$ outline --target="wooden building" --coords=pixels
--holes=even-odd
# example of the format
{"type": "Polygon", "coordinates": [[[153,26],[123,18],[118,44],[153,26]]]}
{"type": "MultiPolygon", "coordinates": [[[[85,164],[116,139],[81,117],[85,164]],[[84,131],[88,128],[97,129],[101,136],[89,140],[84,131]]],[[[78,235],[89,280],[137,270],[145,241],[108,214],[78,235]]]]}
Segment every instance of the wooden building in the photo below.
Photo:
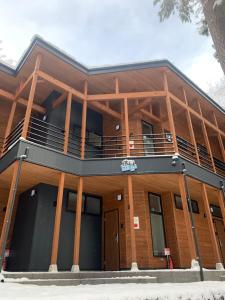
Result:
{"type": "Polygon", "coordinates": [[[189,268],[199,260],[205,268],[221,268],[225,262],[225,201],[224,196],[225,174],[225,111],[167,60],[89,69],[49,43],[36,36],[15,69],[0,63],[0,234],[0,253],[10,250],[6,268],[11,271],[86,270],[158,269],[166,268],[165,249],[169,247],[174,268],[189,268]]]}

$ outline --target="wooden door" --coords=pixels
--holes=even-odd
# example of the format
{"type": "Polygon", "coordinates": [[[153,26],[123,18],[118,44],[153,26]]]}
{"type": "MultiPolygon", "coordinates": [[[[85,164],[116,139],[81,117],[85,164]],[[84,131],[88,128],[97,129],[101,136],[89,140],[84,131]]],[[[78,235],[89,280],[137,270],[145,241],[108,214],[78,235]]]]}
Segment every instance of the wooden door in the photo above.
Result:
{"type": "Polygon", "coordinates": [[[221,252],[221,256],[224,264],[225,264],[225,232],[223,222],[222,220],[215,219],[213,220],[216,232],[218,244],[221,252]]]}
{"type": "Polygon", "coordinates": [[[111,270],[109,271],[119,270],[119,214],[117,209],[115,209],[104,213],[104,233],[105,253],[104,257],[105,265],[105,270],[111,270]]]}

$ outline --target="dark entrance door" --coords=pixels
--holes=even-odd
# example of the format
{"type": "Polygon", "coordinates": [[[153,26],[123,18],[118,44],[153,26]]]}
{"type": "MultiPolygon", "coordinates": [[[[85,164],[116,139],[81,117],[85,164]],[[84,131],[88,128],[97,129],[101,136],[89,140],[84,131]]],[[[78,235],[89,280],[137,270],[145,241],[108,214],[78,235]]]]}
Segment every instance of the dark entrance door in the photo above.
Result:
{"type": "Polygon", "coordinates": [[[218,219],[215,219],[213,220],[217,237],[218,244],[221,252],[222,260],[223,258],[223,262],[225,265],[225,233],[224,228],[223,221],[218,219]]]}
{"type": "Polygon", "coordinates": [[[147,155],[154,155],[154,151],[153,138],[152,133],[153,135],[153,126],[150,124],[144,121],[142,121],[142,132],[143,136],[144,154],[147,155]]]}
{"type": "Polygon", "coordinates": [[[119,270],[119,214],[117,209],[111,211],[105,212],[104,217],[104,230],[105,250],[105,270],[111,270],[109,271],[119,270]]]}

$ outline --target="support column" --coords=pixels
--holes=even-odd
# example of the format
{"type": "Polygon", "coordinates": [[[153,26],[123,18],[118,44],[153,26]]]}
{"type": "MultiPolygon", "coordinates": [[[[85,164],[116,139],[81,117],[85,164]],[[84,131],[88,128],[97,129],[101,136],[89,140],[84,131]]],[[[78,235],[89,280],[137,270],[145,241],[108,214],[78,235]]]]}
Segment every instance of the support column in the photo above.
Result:
{"type": "Polygon", "coordinates": [[[80,240],[81,224],[82,208],[82,204],[83,186],[83,177],[80,177],[79,180],[78,184],[77,199],[76,208],[75,227],[74,246],[73,265],[71,269],[71,272],[78,272],[80,271],[79,266],[79,262],[80,244],[80,240]]]}
{"type": "MultiPolygon", "coordinates": [[[[197,161],[197,162],[200,166],[200,161],[197,147],[194,131],[192,122],[191,117],[190,111],[187,108],[186,112],[186,116],[188,124],[189,131],[192,143],[194,147],[197,161]]],[[[186,105],[188,105],[188,103],[185,89],[183,87],[183,92],[186,105]]]]}
{"type": "Polygon", "coordinates": [[[197,101],[198,106],[201,117],[202,117],[200,122],[201,122],[202,129],[204,138],[208,153],[209,154],[212,165],[213,170],[216,174],[216,170],[213,157],[210,144],[207,131],[206,128],[205,121],[204,123],[203,116],[201,106],[199,101],[197,101]]]}
{"type": "Polygon", "coordinates": [[[17,160],[14,164],[13,171],[13,175],[10,188],[7,205],[6,211],[3,224],[0,241],[0,272],[1,272],[4,255],[6,245],[11,222],[11,219],[13,211],[15,199],[15,197],[17,190],[17,186],[19,178],[19,170],[21,170],[21,166],[19,161],[17,160]]]}
{"type": "Polygon", "coordinates": [[[70,124],[71,111],[72,99],[72,93],[70,93],[72,92],[68,93],[67,100],[66,110],[65,121],[65,125],[64,129],[65,133],[64,142],[64,153],[66,154],[68,151],[69,140],[70,124]]]}
{"type": "Polygon", "coordinates": [[[197,255],[195,247],[194,236],[193,238],[192,228],[189,211],[188,206],[187,197],[185,189],[184,175],[180,174],[178,179],[179,181],[179,187],[182,203],[184,215],[184,221],[187,233],[188,241],[189,248],[191,257],[191,262],[193,262],[197,261],[197,255]]]}
{"type": "Polygon", "coordinates": [[[167,77],[166,73],[164,71],[164,89],[166,92],[166,104],[168,116],[170,131],[173,137],[173,141],[175,153],[178,153],[178,147],[177,143],[175,127],[174,122],[172,110],[171,100],[169,96],[169,91],[167,77]]]}
{"type": "Polygon", "coordinates": [[[209,231],[210,238],[212,243],[213,249],[216,265],[216,269],[223,269],[223,267],[219,249],[216,236],[214,227],[211,213],[210,208],[209,201],[208,199],[206,185],[204,184],[202,184],[202,191],[203,201],[207,219],[209,231]]]}
{"type": "Polygon", "coordinates": [[[51,263],[49,267],[49,272],[56,272],[58,271],[57,266],[58,246],[59,244],[59,237],[61,220],[61,216],[63,197],[64,188],[65,178],[65,173],[60,173],[58,190],[57,201],[55,216],[54,230],[53,237],[52,246],[51,263]]]}
{"type": "Polygon", "coordinates": [[[223,219],[224,226],[225,228],[225,200],[223,194],[223,193],[220,189],[218,192],[218,200],[222,215],[223,219]]]}
{"type": "Polygon", "coordinates": [[[129,139],[130,139],[129,136],[129,128],[128,111],[128,102],[127,98],[128,97],[124,98],[124,112],[125,132],[126,149],[126,155],[129,156],[130,156],[130,152],[129,139]]]}
{"type": "Polygon", "coordinates": [[[137,259],[136,246],[135,236],[134,223],[134,207],[133,190],[132,175],[128,175],[127,178],[128,197],[129,210],[130,224],[131,245],[131,270],[133,271],[137,271],[138,269],[137,259]]]}
{"type": "Polygon", "coordinates": [[[219,128],[216,116],[214,111],[211,113],[213,113],[213,117],[215,122],[215,124],[218,130],[217,132],[217,136],[219,144],[220,147],[223,160],[224,163],[225,161],[225,150],[223,142],[221,135],[219,131],[219,128]]]}
{"type": "Polygon", "coordinates": [[[82,119],[81,136],[81,155],[80,153],[81,159],[83,159],[85,158],[85,150],[86,132],[86,128],[87,110],[87,99],[88,89],[88,85],[87,81],[85,81],[84,90],[85,98],[83,100],[82,115],[82,119]]]}
{"type": "Polygon", "coordinates": [[[29,94],[27,106],[24,121],[23,128],[21,136],[26,139],[27,137],[27,136],[29,125],[32,109],[34,98],[37,82],[38,75],[37,74],[38,71],[40,66],[41,58],[40,53],[37,57],[35,65],[35,67],[32,80],[30,92],[29,94]]]}

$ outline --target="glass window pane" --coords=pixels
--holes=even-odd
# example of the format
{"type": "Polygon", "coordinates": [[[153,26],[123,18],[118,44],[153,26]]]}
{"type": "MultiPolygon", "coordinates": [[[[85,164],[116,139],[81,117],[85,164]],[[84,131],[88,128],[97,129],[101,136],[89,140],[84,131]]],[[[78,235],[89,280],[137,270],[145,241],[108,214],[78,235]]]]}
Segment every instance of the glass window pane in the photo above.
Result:
{"type": "Polygon", "coordinates": [[[193,213],[199,213],[199,211],[198,202],[194,200],[191,200],[191,204],[193,213]]]}
{"type": "Polygon", "coordinates": [[[91,196],[87,196],[86,201],[86,206],[85,213],[89,214],[100,215],[101,211],[101,200],[98,198],[91,196]]]}
{"type": "Polygon", "coordinates": [[[162,212],[161,207],[161,201],[160,196],[153,194],[149,194],[150,208],[151,212],[156,212],[160,213],[162,212]]]}
{"type": "Polygon", "coordinates": [[[165,241],[164,233],[164,229],[162,215],[155,214],[151,214],[151,227],[152,231],[153,249],[153,254],[157,256],[162,255],[164,255],[165,241]]]}
{"type": "MultiPolygon", "coordinates": [[[[75,192],[68,192],[67,203],[67,210],[70,211],[76,212],[77,197],[77,193],[75,192]]],[[[84,212],[84,196],[83,194],[82,205],[82,212],[84,212]]]]}
{"type": "Polygon", "coordinates": [[[220,207],[212,204],[211,203],[210,207],[212,214],[214,217],[222,218],[222,213],[220,207]]]}
{"type": "Polygon", "coordinates": [[[178,209],[183,209],[182,202],[182,200],[180,196],[176,195],[174,197],[175,203],[175,207],[178,209]]]}

